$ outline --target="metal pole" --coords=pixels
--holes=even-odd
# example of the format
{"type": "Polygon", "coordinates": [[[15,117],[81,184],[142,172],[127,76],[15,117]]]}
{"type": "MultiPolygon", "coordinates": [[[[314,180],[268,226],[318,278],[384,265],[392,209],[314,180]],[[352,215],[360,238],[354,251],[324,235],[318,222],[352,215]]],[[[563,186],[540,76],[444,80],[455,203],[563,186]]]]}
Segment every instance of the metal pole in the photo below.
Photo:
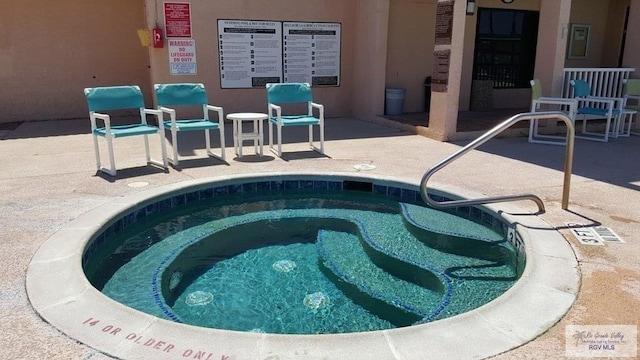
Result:
{"type": "Polygon", "coordinates": [[[502,122],[455,153],[446,158],[427,170],[423,176],[420,185],[421,195],[424,201],[434,208],[447,208],[459,206],[465,206],[501,202],[523,200],[530,200],[536,203],[538,209],[541,213],[545,211],[544,204],[538,196],[531,194],[512,195],[493,197],[488,197],[480,199],[458,200],[439,202],[432,200],[428,195],[427,183],[430,177],[436,172],[463,155],[483,144],[514,124],[521,121],[547,119],[555,118],[564,121],[567,127],[567,135],[565,159],[562,204],[563,209],[568,209],[570,182],[572,168],[575,134],[574,124],[569,116],[562,112],[556,111],[549,112],[535,112],[518,114],[502,122]]]}

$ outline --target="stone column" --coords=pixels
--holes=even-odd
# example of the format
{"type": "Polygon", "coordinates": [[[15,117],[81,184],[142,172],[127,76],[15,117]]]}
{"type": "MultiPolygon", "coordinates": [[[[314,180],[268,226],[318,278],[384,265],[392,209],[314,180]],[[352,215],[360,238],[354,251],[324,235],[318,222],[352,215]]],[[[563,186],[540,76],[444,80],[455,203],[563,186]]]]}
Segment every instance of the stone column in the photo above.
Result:
{"type": "Polygon", "coordinates": [[[428,136],[441,141],[452,140],[456,133],[459,103],[461,77],[464,49],[464,39],[466,16],[466,0],[437,0],[437,10],[432,85],[431,106],[429,116],[428,136]]]}
{"type": "Polygon", "coordinates": [[[540,15],[534,77],[540,79],[543,89],[543,96],[561,96],[562,88],[563,71],[565,63],[565,57],[569,32],[568,27],[569,27],[571,4],[572,0],[541,0],[540,15]]]}
{"type": "Polygon", "coordinates": [[[389,0],[358,0],[355,13],[356,21],[354,59],[354,69],[352,106],[352,112],[355,116],[363,118],[379,115],[384,113],[387,40],[389,8],[389,0]]]}
{"type": "MultiPolygon", "coordinates": [[[[552,97],[561,97],[563,82],[563,72],[565,64],[567,43],[569,35],[569,27],[571,4],[572,0],[541,0],[540,15],[534,74],[534,78],[538,78],[541,83],[543,92],[542,95],[552,97]]],[[[558,132],[559,128],[557,122],[548,120],[542,120],[539,124],[539,128],[544,128],[543,132],[554,133],[558,132]]],[[[554,108],[548,110],[558,110],[554,108]]]]}

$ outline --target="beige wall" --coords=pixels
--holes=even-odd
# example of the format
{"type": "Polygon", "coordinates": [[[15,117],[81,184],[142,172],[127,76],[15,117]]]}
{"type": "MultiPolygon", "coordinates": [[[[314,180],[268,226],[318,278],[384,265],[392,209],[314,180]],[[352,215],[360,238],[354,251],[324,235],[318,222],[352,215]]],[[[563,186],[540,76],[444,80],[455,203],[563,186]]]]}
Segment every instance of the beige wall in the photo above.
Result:
{"type": "Polygon", "coordinates": [[[619,62],[619,58],[621,47],[622,35],[624,28],[624,22],[627,8],[630,4],[630,0],[610,0],[610,6],[604,38],[601,67],[617,67],[619,62]]]}
{"type": "Polygon", "coordinates": [[[590,32],[588,54],[587,58],[583,59],[567,59],[564,67],[602,67],[603,52],[605,37],[607,30],[607,20],[609,17],[609,0],[573,0],[572,3],[570,21],[573,24],[587,24],[591,26],[590,32]]]}
{"type": "Polygon", "coordinates": [[[544,15],[540,16],[538,35],[538,40],[534,73],[533,78],[539,80],[542,86],[542,96],[561,96],[563,83],[563,78],[567,44],[567,30],[570,19],[571,0],[542,0],[540,12],[544,15]]]}
{"type": "MultiPolygon", "coordinates": [[[[214,2],[205,0],[191,0],[192,20],[192,36],[196,43],[197,75],[183,75],[179,76],[169,75],[168,50],[166,46],[162,49],[150,48],[149,53],[152,65],[151,74],[153,83],[200,82],[204,83],[207,89],[210,103],[223,107],[225,112],[266,112],[267,105],[264,88],[246,89],[221,89],[217,40],[217,19],[228,19],[318,22],[338,22],[342,24],[341,33],[341,82],[339,87],[314,87],[314,100],[325,105],[325,116],[330,117],[347,116],[351,115],[351,107],[354,72],[353,60],[354,56],[356,25],[356,1],[330,0],[297,1],[283,0],[218,0],[214,2]]],[[[164,0],[147,0],[148,18],[149,23],[164,26],[162,7],[164,0]]]]}
{"type": "Polygon", "coordinates": [[[432,75],[432,70],[436,8],[436,0],[391,0],[390,4],[389,17],[387,54],[386,85],[390,87],[400,87],[406,89],[404,112],[424,112],[424,82],[426,77],[432,75]]]}
{"type": "Polygon", "coordinates": [[[385,76],[387,45],[389,0],[358,0],[356,12],[356,27],[355,36],[357,40],[354,49],[354,56],[353,60],[354,68],[351,114],[360,118],[365,118],[382,114],[384,110],[385,88],[385,76]]]}
{"type": "Polygon", "coordinates": [[[627,67],[633,67],[638,70],[630,76],[634,78],[640,78],[640,47],[636,45],[640,43],[640,0],[631,0],[630,5],[629,25],[628,25],[625,49],[622,66],[627,67]]]}
{"type": "Polygon", "coordinates": [[[22,0],[4,2],[0,18],[0,122],[69,118],[88,118],[87,109],[82,88],[105,85],[136,84],[146,87],[149,82],[146,50],[140,46],[135,29],[145,27],[142,1],[122,0],[97,1],[61,0],[51,1],[22,0]]]}

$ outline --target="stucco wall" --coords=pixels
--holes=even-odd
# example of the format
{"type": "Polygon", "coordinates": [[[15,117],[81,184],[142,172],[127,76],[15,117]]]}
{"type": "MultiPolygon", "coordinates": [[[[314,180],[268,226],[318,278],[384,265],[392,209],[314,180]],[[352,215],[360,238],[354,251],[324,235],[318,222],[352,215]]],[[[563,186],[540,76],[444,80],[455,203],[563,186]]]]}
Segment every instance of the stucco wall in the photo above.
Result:
{"type": "Polygon", "coordinates": [[[627,31],[627,35],[623,60],[623,67],[633,67],[637,69],[632,75],[633,78],[640,78],[640,48],[634,44],[640,43],[640,0],[631,0],[629,20],[629,23],[627,31]]]}
{"type": "Polygon", "coordinates": [[[607,30],[607,20],[609,17],[609,0],[573,0],[571,9],[570,24],[586,24],[591,26],[588,45],[588,56],[584,59],[567,59],[565,63],[565,67],[602,67],[603,52],[605,37],[607,30]]]}
{"type": "Polygon", "coordinates": [[[630,0],[611,0],[604,39],[604,42],[602,52],[602,67],[618,67],[621,47],[622,36],[624,28],[624,22],[627,8],[630,4],[630,0]]]}
{"type": "Polygon", "coordinates": [[[69,118],[88,118],[83,88],[104,85],[139,84],[148,95],[148,65],[146,49],[140,46],[135,29],[146,27],[145,22],[142,1],[123,0],[95,1],[60,0],[54,1],[21,0],[4,2],[0,18],[0,122],[69,118]]]}
{"type": "MultiPolygon", "coordinates": [[[[353,63],[354,35],[356,28],[356,1],[330,0],[296,1],[284,0],[218,0],[214,2],[203,0],[191,0],[192,36],[196,43],[197,75],[184,75],[176,76],[170,74],[168,50],[166,46],[162,49],[150,49],[149,54],[152,66],[151,75],[152,83],[203,82],[207,89],[210,103],[223,107],[225,112],[267,112],[265,88],[237,89],[221,89],[217,40],[217,19],[228,19],[319,22],[338,22],[342,24],[341,33],[341,81],[339,87],[313,87],[314,100],[325,105],[325,117],[350,116],[353,81],[353,63]]],[[[148,20],[150,24],[156,23],[159,27],[164,27],[163,0],[147,0],[148,20]]]]}
{"type": "Polygon", "coordinates": [[[401,87],[406,89],[404,112],[424,112],[424,82],[426,77],[432,75],[433,54],[436,13],[436,0],[390,0],[387,54],[386,85],[390,87],[401,87]]]}

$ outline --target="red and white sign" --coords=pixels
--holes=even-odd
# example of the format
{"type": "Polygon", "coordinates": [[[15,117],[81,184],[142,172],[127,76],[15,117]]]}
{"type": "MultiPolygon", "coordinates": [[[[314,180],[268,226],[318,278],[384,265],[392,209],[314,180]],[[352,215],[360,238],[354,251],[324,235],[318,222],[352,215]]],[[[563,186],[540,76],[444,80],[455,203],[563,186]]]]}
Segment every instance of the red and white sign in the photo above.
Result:
{"type": "Polygon", "coordinates": [[[191,23],[191,16],[190,3],[174,2],[165,2],[164,5],[165,31],[166,38],[192,38],[191,23]]]}
{"type": "Polygon", "coordinates": [[[171,75],[196,75],[197,73],[196,48],[194,39],[169,39],[168,42],[170,71],[171,75]]]}

